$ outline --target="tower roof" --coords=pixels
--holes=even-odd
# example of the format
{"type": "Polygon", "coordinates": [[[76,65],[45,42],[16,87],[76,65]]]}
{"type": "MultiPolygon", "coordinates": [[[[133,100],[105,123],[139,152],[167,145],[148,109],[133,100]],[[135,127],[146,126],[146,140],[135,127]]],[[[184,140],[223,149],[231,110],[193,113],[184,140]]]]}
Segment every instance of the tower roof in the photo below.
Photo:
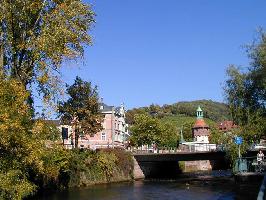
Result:
{"type": "Polygon", "coordinates": [[[202,110],[200,106],[198,106],[197,111],[198,112],[202,112],[202,110]]]}
{"type": "Polygon", "coordinates": [[[199,127],[205,128],[209,128],[209,126],[205,123],[204,119],[197,119],[193,127],[194,128],[201,128],[199,127]]]}
{"type": "Polygon", "coordinates": [[[209,127],[205,122],[203,118],[203,112],[200,106],[199,105],[196,111],[197,115],[197,117],[196,121],[193,127],[194,128],[201,128],[199,127],[205,128],[209,128],[209,127]]]}

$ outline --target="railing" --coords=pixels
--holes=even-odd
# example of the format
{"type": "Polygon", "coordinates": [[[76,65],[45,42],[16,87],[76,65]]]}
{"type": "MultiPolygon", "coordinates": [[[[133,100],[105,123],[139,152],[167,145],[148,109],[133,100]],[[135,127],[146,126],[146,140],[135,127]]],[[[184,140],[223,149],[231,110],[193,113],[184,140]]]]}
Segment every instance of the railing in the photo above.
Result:
{"type": "Polygon", "coordinates": [[[182,151],[177,148],[155,148],[157,149],[149,148],[144,149],[138,148],[130,148],[126,150],[133,152],[131,153],[142,154],[164,154],[175,153],[180,152],[182,151]]]}
{"type": "Polygon", "coordinates": [[[179,148],[182,152],[199,152],[206,151],[204,152],[209,151],[217,151],[217,146],[216,144],[202,143],[204,144],[201,143],[197,144],[188,144],[190,145],[185,144],[181,144],[179,148]]]}
{"type": "Polygon", "coordinates": [[[265,171],[266,167],[266,160],[264,160],[260,163],[257,162],[257,157],[253,157],[255,156],[251,157],[243,157],[239,159],[236,160],[234,166],[233,170],[235,173],[242,172],[261,172],[265,171]]]}
{"type": "Polygon", "coordinates": [[[131,153],[144,154],[165,154],[181,152],[212,152],[221,151],[225,150],[223,148],[216,145],[217,144],[213,144],[203,143],[204,144],[198,143],[200,144],[188,144],[190,145],[185,144],[181,144],[180,143],[179,148],[163,147],[156,148],[150,147],[144,146],[146,147],[132,147],[127,149],[127,150],[133,152],[131,153]]]}

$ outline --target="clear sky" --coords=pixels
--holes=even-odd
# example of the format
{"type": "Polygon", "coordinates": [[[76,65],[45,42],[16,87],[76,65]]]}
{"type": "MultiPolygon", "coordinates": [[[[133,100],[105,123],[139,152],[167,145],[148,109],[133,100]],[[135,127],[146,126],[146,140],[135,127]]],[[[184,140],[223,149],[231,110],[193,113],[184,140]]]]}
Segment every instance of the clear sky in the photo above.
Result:
{"type": "Polygon", "coordinates": [[[97,15],[95,26],[90,34],[93,36],[94,46],[86,48],[84,58],[76,63],[67,63],[68,67],[64,67],[62,71],[64,81],[71,84],[76,75],[99,86],[100,96],[104,98],[104,102],[111,105],[119,105],[123,101],[127,108],[146,106],[152,103],[161,104],[170,104],[179,101],[187,101],[201,99],[210,99],[216,101],[224,101],[222,86],[225,79],[225,69],[230,64],[235,64],[245,66],[249,65],[243,45],[251,43],[255,37],[259,26],[266,28],[266,1],[262,0],[154,0],[88,0],[87,2],[93,4],[93,8],[97,15]]]}

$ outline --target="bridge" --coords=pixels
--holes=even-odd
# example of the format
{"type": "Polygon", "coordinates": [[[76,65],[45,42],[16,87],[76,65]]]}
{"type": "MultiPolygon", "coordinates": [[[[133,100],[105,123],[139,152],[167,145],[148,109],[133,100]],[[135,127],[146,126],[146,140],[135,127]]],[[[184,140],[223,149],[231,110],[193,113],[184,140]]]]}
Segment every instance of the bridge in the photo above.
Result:
{"type": "MultiPolygon", "coordinates": [[[[229,161],[226,159],[224,151],[200,151],[196,152],[187,152],[149,153],[146,152],[142,153],[133,153],[135,159],[141,170],[146,178],[174,178],[178,176],[182,171],[197,170],[218,170],[229,169],[229,161]],[[183,161],[192,161],[190,162],[181,162],[183,161]]],[[[242,156],[245,158],[253,158],[248,162],[251,167],[252,162],[257,159],[256,158],[258,151],[249,151],[242,156]]],[[[264,152],[265,156],[266,154],[265,150],[264,152]]]]}
{"type": "MultiPolygon", "coordinates": [[[[207,170],[211,169],[215,170],[220,169],[226,169],[229,167],[228,163],[225,158],[225,152],[217,151],[207,151],[205,152],[186,152],[164,153],[157,154],[151,153],[141,153],[143,154],[137,153],[133,154],[135,159],[146,178],[175,178],[180,175],[185,166],[183,161],[192,161],[190,164],[198,166],[206,169],[207,170]]],[[[188,163],[190,162],[185,162],[188,163]]]]}

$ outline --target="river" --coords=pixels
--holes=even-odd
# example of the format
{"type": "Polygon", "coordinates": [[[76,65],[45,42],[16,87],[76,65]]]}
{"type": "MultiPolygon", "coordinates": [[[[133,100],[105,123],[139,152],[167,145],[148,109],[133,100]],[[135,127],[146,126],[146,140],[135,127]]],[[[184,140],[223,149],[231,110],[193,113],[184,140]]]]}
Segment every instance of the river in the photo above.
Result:
{"type": "Polygon", "coordinates": [[[182,178],[177,180],[145,180],[130,182],[116,183],[92,186],[84,188],[74,189],[53,193],[46,193],[33,199],[41,200],[158,200],[198,200],[236,200],[234,199],[249,200],[256,199],[257,191],[258,189],[249,185],[243,186],[236,185],[234,179],[230,176],[225,177],[202,176],[197,178],[193,177],[182,178]]]}

